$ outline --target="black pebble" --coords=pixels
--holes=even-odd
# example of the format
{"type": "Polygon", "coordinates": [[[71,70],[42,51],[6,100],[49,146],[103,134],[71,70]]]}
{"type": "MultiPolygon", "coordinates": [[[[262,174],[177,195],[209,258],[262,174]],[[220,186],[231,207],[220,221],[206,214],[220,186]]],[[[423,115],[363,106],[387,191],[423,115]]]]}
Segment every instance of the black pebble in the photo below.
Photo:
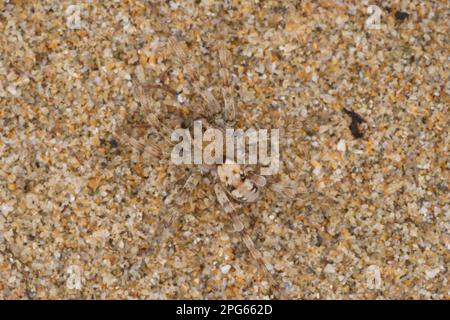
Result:
{"type": "Polygon", "coordinates": [[[402,22],[409,17],[409,14],[407,12],[397,11],[396,10],[395,16],[396,20],[398,20],[402,22]]]}
{"type": "Polygon", "coordinates": [[[118,146],[118,142],[114,139],[112,139],[109,141],[111,148],[117,148],[118,146]]]}
{"type": "Polygon", "coordinates": [[[365,122],[366,122],[365,119],[360,116],[360,115],[353,111],[345,108],[343,109],[346,114],[349,115],[352,121],[357,123],[358,124],[365,122]]]}
{"type": "Polygon", "coordinates": [[[344,108],[343,111],[351,118],[351,122],[349,126],[349,128],[352,134],[355,138],[363,138],[364,134],[360,131],[359,126],[361,124],[367,121],[355,112],[344,108]]]}

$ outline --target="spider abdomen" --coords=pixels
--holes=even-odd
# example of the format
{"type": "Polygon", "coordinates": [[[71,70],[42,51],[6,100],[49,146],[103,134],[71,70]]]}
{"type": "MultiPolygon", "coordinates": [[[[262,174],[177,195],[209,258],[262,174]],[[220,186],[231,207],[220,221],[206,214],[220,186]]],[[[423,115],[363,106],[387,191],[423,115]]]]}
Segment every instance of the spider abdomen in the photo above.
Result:
{"type": "Polygon", "coordinates": [[[258,200],[260,192],[257,185],[250,177],[246,175],[241,165],[227,159],[224,164],[218,165],[217,170],[218,175],[221,182],[227,192],[231,197],[237,201],[244,202],[254,202],[258,200]]]}

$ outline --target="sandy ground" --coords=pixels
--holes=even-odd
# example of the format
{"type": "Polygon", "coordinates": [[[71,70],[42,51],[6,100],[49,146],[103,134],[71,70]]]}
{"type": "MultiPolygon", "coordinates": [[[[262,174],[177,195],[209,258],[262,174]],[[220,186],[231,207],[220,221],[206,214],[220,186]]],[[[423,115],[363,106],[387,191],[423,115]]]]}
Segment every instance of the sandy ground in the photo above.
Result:
{"type": "MultiPolygon", "coordinates": [[[[445,1],[210,1],[7,1],[0,3],[0,299],[80,298],[84,299],[247,298],[279,298],[281,290],[291,299],[448,299],[449,221],[449,5],[445,1]],[[194,93],[167,41],[171,35],[185,42],[201,83],[219,97],[217,89],[221,87],[216,44],[223,38],[234,59],[230,68],[238,113],[238,124],[252,123],[262,128],[282,128],[282,169],[277,179],[294,181],[298,196],[290,202],[268,189],[256,204],[239,207],[245,227],[274,273],[279,288],[271,287],[214,196],[212,178],[206,175],[183,207],[174,208],[181,216],[166,230],[163,242],[153,237],[167,197],[185,172],[183,168],[157,163],[114,138],[115,131],[145,123],[145,115],[134,91],[142,82],[163,83],[179,93],[178,101],[165,92],[149,92],[149,102],[162,121],[191,112],[203,103],[194,93]],[[344,109],[355,112],[366,121],[355,126],[344,109]],[[159,254],[141,254],[156,241],[159,254]],[[159,112],[167,105],[175,111],[159,112]]],[[[132,131],[140,142],[159,140],[144,128],[132,131]]]]}

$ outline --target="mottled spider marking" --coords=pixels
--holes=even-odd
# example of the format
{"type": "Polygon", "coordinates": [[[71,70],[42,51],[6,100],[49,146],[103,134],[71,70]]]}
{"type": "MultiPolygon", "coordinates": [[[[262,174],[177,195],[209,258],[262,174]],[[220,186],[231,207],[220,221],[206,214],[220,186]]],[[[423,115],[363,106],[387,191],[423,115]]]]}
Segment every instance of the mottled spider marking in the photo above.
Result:
{"type": "Polygon", "coordinates": [[[260,195],[260,187],[265,185],[261,185],[261,176],[258,176],[259,180],[254,181],[243,169],[241,165],[237,164],[233,161],[227,159],[224,164],[218,165],[217,170],[218,176],[222,184],[229,195],[234,199],[240,202],[255,202],[259,199],[260,195]],[[260,183],[258,185],[257,181],[260,183]]]}

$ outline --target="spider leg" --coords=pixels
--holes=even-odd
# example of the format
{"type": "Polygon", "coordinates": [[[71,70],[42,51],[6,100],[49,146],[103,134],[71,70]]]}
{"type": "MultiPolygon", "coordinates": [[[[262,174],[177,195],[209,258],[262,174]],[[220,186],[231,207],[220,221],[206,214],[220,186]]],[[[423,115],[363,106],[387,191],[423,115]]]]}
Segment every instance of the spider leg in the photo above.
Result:
{"type": "MultiPolygon", "coordinates": [[[[235,231],[239,232],[241,236],[242,240],[249,251],[251,255],[258,263],[263,270],[267,279],[268,279],[272,288],[280,288],[276,281],[271,271],[271,267],[269,265],[264,259],[262,255],[255,245],[253,241],[248,233],[245,229],[245,227],[238,215],[232,203],[229,199],[226,193],[220,183],[215,184],[215,192],[218,200],[220,204],[224,210],[227,214],[231,215],[235,231]]],[[[281,288],[279,291],[281,299],[286,299],[285,294],[281,288]]]]}
{"type": "Polygon", "coordinates": [[[222,92],[224,103],[224,117],[227,124],[232,125],[235,123],[235,119],[236,113],[235,109],[234,94],[230,79],[229,71],[228,71],[231,66],[231,56],[230,52],[226,49],[225,44],[222,40],[219,46],[219,59],[221,67],[219,71],[223,83],[222,92]]]}
{"type": "Polygon", "coordinates": [[[171,130],[165,125],[161,122],[151,108],[146,94],[141,86],[138,86],[135,91],[136,94],[140,103],[147,115],[146,118],[147,121],[157,134],[161,138],[171,146],[172,142],[170,139],[171,130]]]}
{"type": "Polygon", "coordinates": [[[120,134],[114,133],[116,134],[113,134],[115,138],[125,144],[130,146],[134,149],[142,153],[145,153],[149,155],[153,158],[159,160],[160,160],[165,157],[160,147],[155,143],[149,141],[145,144],[132,137],[125,133],[124,134],[120,134]]]}
{"type": "Polygon", "coordinates": [[[297,194],[297,188],[294,182],[290,180],[288,180],[289,181],[275,183],[271,183],[269,187],[270,189],[278,195],[283,198],[292,200],[296,198],[297,194]]]}
{"type": "Polygon", "coordinates": [[[181,206],[182,205],[187,202],[189,196],[197,186],[200,181],[201,177],[201,175],[199,172],[195,171],[196,172],[191,173],[189,177],[186,180],[186,181],[183,186],[181,192],[176,200],[177,205],[181,206]]]}
{"type": "Polygon", "coordinates": [[[178,94],[175,90],[164,84],[158,84],[150,83],[146,83],[145,85],[144,83],[144,87],[151,89],[160,89],[165,91],[171,94],[175,97],[179,96],[178,95],[178,94]]]}
{"type": "Polygon", "coordinates": [[[221,107],[219,103],[211,92],[203,89],[199,81],[199,77],[191,63],[189,63],[189,58],[185,48],[185,43],[182,44],[172,37],[168,41],[170,46],[173,48],[175,54],[182,64],[186,73],[188,80],[192,85],[196,93],[203,99],[207,106],[207,108],[205,111],[207,114],[212,115],[219,113],[221,111],[221,107]]]}
{"type": "Polygon", "coordinates": [[[186,203],[189,197],[189,196],[199,183],[201,176],[199,172],[196,171],[191,173],[181,188],[174,188],[164,202],[160,220],[155,229],[155,233],[152,238],[154,238],[152,242],[157,244],[155,246],[151,246],[143,251],[143,255],[146,255],[155,249],[154,257],[158,256],[162,246],[161,244],[165,242],[164,232],[172,226],[179,216],[179,207],[186,203]],[[176,206],[172,206],[173,202],[175,202],[176,206]]]}
{"type": "MultiPolygon", "coordinates": [[[[153,257],[157,258],[162,248],[162,244],[166,242],[166,234],[164,233],[173,223],[178,217],[178,211],[176,207],[172,206],[173,207],[168,207],[164,205],[160,212],[160,219],[156,226],[152,239],[150,246],[140,251],[140,256],[144,257],[153,252],[153,257]]],[[[174,189],[169,197],[178,193],[178,189],[174,189]]]]}

